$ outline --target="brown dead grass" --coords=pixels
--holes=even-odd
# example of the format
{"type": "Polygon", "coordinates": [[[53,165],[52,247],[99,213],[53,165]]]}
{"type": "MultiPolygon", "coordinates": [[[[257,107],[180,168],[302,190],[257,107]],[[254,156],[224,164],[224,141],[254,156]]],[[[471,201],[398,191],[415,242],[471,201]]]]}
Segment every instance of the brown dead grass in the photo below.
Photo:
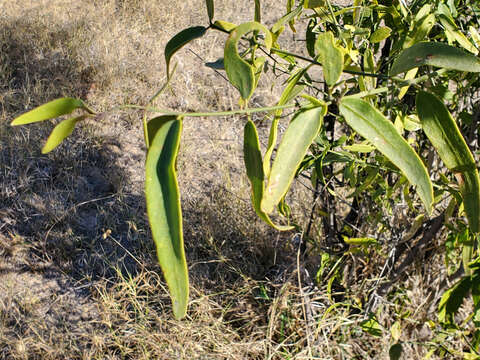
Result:
{"type": "MultiPolygon", "coordinates": [[[[355,308],[355,301],[361,302],[384,259],[365,259],[356,272],[366,263],[372,270],[350,289],[337,289],[339,302],[327,295],[326,282],[314,283],[318,257],[299,265],[292,234],[278,234],[262,224],[253,213],[249,201],[249,188],[242,170],[241,139],[243,119],[219,117],[185,121],[179,168],[185,223],[185,238],[191,278],[191,299],[188,317],[182,321],[172,320],[168,295],[155,261],[146,218],[142,191],[144,154],[139,113],[118,111],[106,114],[99,123],[82,127],[56,151],[43,157],[39,150],[53,123],[11,129],[7,123],[29,108],[61,96],[81,97],[98,110],[106,110],[123,103],[144,103],[165,80],[163,49],[167,40],[183,27],[207,23],[203,1],[169,2],[138,0],[71,1],[63,0],[16,1],[0,2],[0,359],[323,359],[387,358],[392,340],[388,330],[396,319],[391,316],[409,310],[413,315],[402,319],[405,358],[421,358],[426,352],[435,332],[426,325],[434,310],[422,302],[436,285],[425,281],[421,271],[414,272],[380,308],[378,318],[384,329],[380,339],[366,334],[358,326],[364,315],[355,308]]],[[[157,100],[157,106],[186,110],[221,110],[235,108],[236,93],[220,76],[202,66],[203,61],[215,61],[222,53],[223,34],[212,33],[182,50],[175,58],[179,66],[170,91],[157,100]],[[189,49],[203,57],[200,61],[189,49]]],[[[250,2],[236,2],[235,10],[228,1],[216,1],[217,18],[239,23],[251,18],[253,10],[250,2]]],[[[277,93],[264,85],[253,98],[256,105],[271,105],[277,93]]],[[[270,22],[282,13],[275,2],[267,2],[263,5],[270,22]]],[[[435,256],[430,263],[441,261],[435,256]]]]}

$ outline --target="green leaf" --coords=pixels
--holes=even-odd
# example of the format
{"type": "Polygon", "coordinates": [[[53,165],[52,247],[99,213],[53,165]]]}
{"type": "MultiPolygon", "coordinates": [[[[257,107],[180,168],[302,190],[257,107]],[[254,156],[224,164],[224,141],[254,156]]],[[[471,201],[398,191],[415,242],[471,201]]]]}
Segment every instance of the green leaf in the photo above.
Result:
{"type": "Polygon", "coordinates": [[[362,330],[368,333],[373,336],[378,337],[382,336],[383,331],[381,326],[377,320],[376,321],[375,317],[371,316],[369,319],[365,320],[360,323],[362,330]]]}
{"type": "Polygon", "coordinates": [[[271,31],[272,33],[276,33],[281,30],[282,27],[287,23],[289,23],[292,28],[292,31],[296,32],[295,31],[293,27],[294,21],[296,17],[300,15],[303,9],[302,5],[299,5],[298,7],[293,10],[289,11],[287,14],[282,17],[272,26],[271,31]]]}
{"type": "Polygon", "coordinates": [[[384,27],[379,27],[370,37],[370,42],[373,43],[378,43],[384,40],[389,37],[392,31],[392,29],[387,26],[382,26],[384,27]]]}
{"type": "Polygon", "coordinates": [[[395,60],[390,71],[390,75],[394,76],[398,74],[422,65],[429,65],[442,68],[468,72],[480,72],[480,61],[477,57],[462,50],[439,42],[420,42],[402,51],[395,60]]]}
{"type": "Polygon", "coordinates": [[[214,22],[213,27],[214,28],[219,29],[221,30],[229,33],[237,27],[237,25],[229,22],[218,20],[214,22]]]}
{"type": "MultiPolygon", "coordinates": [[[[270,130],[268,143],[263,162],[263,167],[265,176],[268,177],[270,173],[271,165],[271,158],[274,149],[276,145],[278,134],[278,123],[283,110],[279,109],[275,113],[274,119],[273,119],[270,130]]],[[[284,89],[280,98],[277,105],[283,105],[289,102],[296,95],[303,90],[303,86],[298,86],[297,84],[304,75],[308,69],[308,68],[301,69],[291,75],[287,85],[284,89]]]]}
{"type": "Polygon", "coordinates": [[[311,18],[307,26],[306,33],[306,48],[308,53],[312,58],[315,57],[315,49],[316,33],[313,31],[317,25],[316,18],[311,18]]]}
{"type": "Polygon", "coordinates": [[[258,216],[269,225],[278,230],[284,231],[293,229],[293,226],[282,226],[274,224],[266,213],[262,211],[260,204],[264,193],[264,175],[258,135],[256,128],[253,122],[249,119],[244,128],[244,160],[248,177],[252,187],[252,202],[255,210],[258,216]]]}
{"type": "Polygon", "coordinates": [[[423,130],[438,153],[445,165],[449,170],[454,172],[458,183],[463,200],[466,214],[472,231],[477,233],[480,229],[480,188],[478,174],[474,158],[463,137],[455,121],[446,107],[435,95],[422,91],[418,91],[416,98],[416,106],[423,130]]]}
{"type": "Polygon", "coordinates": [[[179,147],[182,124],[181,119],[175,118],[164,122],[155,133],[147,154],[145,190],[148,216],[153,238],[156,246],[157,256],[170,292],[174,316],[178,319],[185,317],[188,301],[188,273],[184,250],[181,209],[178,184],[176,177],[175,164],[179,147]]]}
{"type": "Polygon", "coordinates": [[[212,21],[214,17],[214,0],[206,0],[207,12],[208,13],[209,23],[212,23],[212,21]]]}
{"type": "Polygon", "coordinates": [[[38,107],[26,113],[25,113],[14,119],[11,123],[12,126],[22,125],[46,120],[58,117],[64,115],[69,114],[75,110],[80,108],[85,109],[85,105],[81,100],[72,98],[61,98],[49,102],[38,107]]]}
{"type": "Polygon", "coordinates": [[[206,32],[208,28],[201,26],[195,26],[183,30],[178,33],[169,40],[165,47],[165,59],[167,72],[167,76],[170,76],[170,61],[172,57],[177,51],[190,42],[195,39],[202,37],[206,32]]]}
{"type": "Polygon", "coordinates": [[[51,151],[57,147],[61,142],[71,134],[77,122],[84,119],[88,117],[88,115],[83,115],[78,117],[68,119],[61,122],[55,126],[42,149],[42,153],[45,154],[51,151]]]}
{"type": "Polygon", "coordinates": [[[361,99],[349,98],[344,98],[340,104],[340,111],[348,124],[359,134],[368,140],[397,167],[403,172],[411,184],[416,186],[419,195],[426,208],[427,212],[431,214],[433,201],[433,187],[426,169],[418,155],[398,132],[392,123],[385,118],[380,112],[367,102],[361,99]]]}
{"type": "Polygon", "coordinates": [[[254,0],[255,5],[254,20],[256,22],[260,23],[261,21],[261,9],[260,0],[254,0]]]}
{"type": "Polygon", "coordinates": [[[470,52],[474,54],[478,54],[478,50],[476,48],[467,38],[457,27],[453,20],[448,18],[448,17],[443,15],[439,15],[439,19],[441,23],[444,27],[446,32],[451,38],[456,40],[463,48],[470,52]]]}
{"type": "Polygon", "coordinates": [[[315,43],[315,50],[318,55],[318,59],[322,66],[325,80],[329,86],[333,85],[337,82],[340,77],[343,70],[343,54],[341,50],[335,45],[333,33],[329,31],[319,34],[315,43]]]}
{"type": "Polygon", "coordinates": [[[278,148],[276,157],[273,163],[269,177],[267,186],[261,202],[261,209],[267,214],[271,213],[287,192],[298,168],[312,142],[316,137],[323,121],[323,117],[326,113],[327,107],[325,105],[321,107],[316,107],[299,111],[292,120],[284,134],[278,148]]]}
{"type": "Polygon", "coordinates": [[[171,121],[176,119],[178,118],[174,115],[163,115],[154,118],[148,121],[147,125],[148,147],[152,144],[153,141],[155,136],[158,131],[166,122],[171,121]]]}
{"type": "Polygon", "coordinates": [[[255,70],[253,66],[243,59],[238,52],[238,41],[246,34],[252,31],[263,31],[265,34],[265,45],[268,51],[270,50],[272,43],[272,37],[268,29],[260,23],[254,22],[247,22],[236,27],[231,33],[225,44],[224,57],[224,64],[227,75],[232,85],[238,89],[243,100],[248,100],[253,93],[255,86],[255,70]]]}
{"type": "Polygon", "coordinates": [[[470,276],[466,276],[461,279],[443,294],[439,304],[438,311],[438,317],[440,322],[444,323],[448,323],[452,321],[455,314],[459,308],[462,304],[464,299],[468,294],[470,290],[471,286],[471,280],[470,276]]]}

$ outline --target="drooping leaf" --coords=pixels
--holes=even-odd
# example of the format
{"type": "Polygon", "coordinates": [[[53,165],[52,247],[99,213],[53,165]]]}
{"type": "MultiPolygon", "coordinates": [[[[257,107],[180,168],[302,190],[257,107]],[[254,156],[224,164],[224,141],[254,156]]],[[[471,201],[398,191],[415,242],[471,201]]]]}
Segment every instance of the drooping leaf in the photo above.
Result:
{"type": "Polygon", "coordinates": [[[165,123],[169,121],[175,120],[178,118],[174,115],[162,115],[157,117],[153,118],[147,122],[147,129],[148,141],[147,148],[149,148],[153,141],[155,136],[158,131],[165,123]]]}
{"type": "MultiPolygon", "coordinates": [[[[270,173],[271,165],[271,158],[272,154],[277,142],[278,132],[278,124],[280,117],[282,113],[282,109],[275,111],[275,115],[271,125],[268,143],[263,162],[263,167],[265,176],[268,177],[270,173]]],[[[303,69],[299,70],[291,76],[286,87],[285,87],[279,100],[277,105],[283,105],[287,103],[303,89],[303,86],[296,85],[306,72],[308,68],[303,69]]]]}
{"type": "Polygon", "coordinates": [[[256,22],[260,23],[261,21],[261,9],[260,0],[254,0],[255,5],[254,20],[256,22]]]}
{"type": "Polygon", "coordinates": [[[458,28],[454,21],[448,17],[443,15],[439,15],[439,19],[442,25],[444,26],[446,33],[451,39],[455,39],[459,44],[461,46],[468,51],[476,55],[478,54],[478,50],[476,48],[458,28]]]}
{"type": "Polygon", "coordinates": [[[318,55],[318,59],[322,65],[325,80],[329,86],[333,85],[337,82],[340,77],[343,70],[343,54],[341,50],[335,45],[333,33],[329,31],[319,34],[315,43],[315,50],[318,55]]]}
{"type": "Polygon", "coordinates": [[[174,316],[178,319],[185,317],[188,301],[188,273],[184,251],[182,221],[178,183],[176,177],[175,164],[179,147],[182,125],[181,119],[175,118],[164,122],[156,131],[147,154],[145,190],[148,216],[153,238],[156,246],[157,256],[170,292],[174,316]]]}
{"type": "Polygon", "coordinates": [[[385,118],[380,112],[367,102],[363,100],[354,98],[344,98],[340,104],[340,112],[344,117],[347,123],[359,134],[368,140],[396,166],[400,169],[412,185],[416,185],[416,189],[428,213],[431,213],[433,201],[433,187],[426,169],[418,155],[406,141],[398,132],[392,123],[385,118]]]}
{"type": "Polygon", "coordinates": [[[271,213],[287,192],[298,168],[312,142],[316,137],[321,126],[327,107],[325,106],[317,107],[299,111],[292,120],[284,134],[278,148],[276,157],[273,162],[266,189],[261,204],[261,209],[267,214],[271,213]]]}
{"type": "Polygon", "coordinates": [[[211,24],[214,17],[214,0],[206,0],[207,12],[209,20],[209,24],[210,22],[211,24]]]}
{"type": "Polygon", "coordinates": [[[238,89],[243,100],[248,100],[253,93],[255,85],[255,70],[253,66],[246,61],[239,55],[238,48],[238,41],[246,34],[252,31],[261,31],[265,33],[265,47],[270,50],[272,43],[272,38],[271,34],[267,28],[261,24],[256,22],[247,22],[236,27],[231,33],[225,44],[224,57],[224,64],[227,75],[232,85],[238,89]]]}
{"type": "Polygon", "coordinates": [[[11,123],[12,126],[21,125],[42,121],[58,117],[64,115],[69,114],[75,110],[80,108],[84,109],[85,107],[84,103],[81,100],[72,98],[60,98],[42,105],[28,112],[21,115],[13,120],[11,123]]]}
{"type": "Polygon", "coordinates": [[[433,145],[447,168],[455,173],[463,200],[465,210],[471,230],[474,232],[480,231],[480,188],[478,174],[474,158],[463,137],[455,121],[446,107],[435,95],[422,91],[418,91],[416,98],[416,104],[418,115],[425,133],[433,145]]]}
{"type": "Polygon", "coordinates": [[[308,53],[312,58],[315,57],[315,49],[316,33],[313,31],[317,24],[316,19],[317,18],[311,18],[309,22],[306,31],[306,48],[308,52],[308,53]]]}
{"type": "Polygon", "coordinates": [[[170,61],[173,55],[184,46],[193,40],[201,37],[207,32],[208,28],[201,26],[195,26],[183,30],[178,33],[169,40],[165,47],[165,52],[164,50],[167,73],[167,76],[170,76],[170,61]]]}
{"type": "Polygon", "coordinates": [[[480,61],[477,57],[462,50],[443,43],[435,42],[419,42],[401,52],[399,56],[395,60],[390,71],[390,75],[394,76],[398,74],[422,65],[427,65],[454,70],[469,72],[480,72],[480,61]]]}
{"type": "Polygon", "coordinates": [[[387,26],[381,26],[383,27],[379,27],[370,37],[370,42],[373,43],[377,43],[382,41],[389,37],[392,31],[392,29],[387,26]]]}
{"type": "Polygon", "coordinates": [[[57,147],[61,142],[71,134],[77,122],[86,118],[89,115],[84,115],[72,118],[64,120],[57,125],[55,127],[52,131],[47,140],[43,148],[42,149],[42,153],[45,154],[51,151],[57,147]]]}
{"type": "Polygon", "coordinates": [[[253,122],[249,119],[244,128],[244,160],[248,177],[252,187],[252,202],[257,215],[269,225],[281,231],[290,230],[294,228],[291,226],[282,226],[274,224],[266,213],[262,211],[260,204],[264,193],[264,175],[258,135],[256,128],[253,122]]]}

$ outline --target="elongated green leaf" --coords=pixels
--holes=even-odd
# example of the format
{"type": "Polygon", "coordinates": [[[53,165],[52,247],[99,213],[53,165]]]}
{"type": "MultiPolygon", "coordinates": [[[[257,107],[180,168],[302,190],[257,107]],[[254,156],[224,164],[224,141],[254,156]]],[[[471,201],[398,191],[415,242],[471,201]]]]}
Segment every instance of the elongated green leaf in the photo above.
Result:
{"type": "Polygon", "coordinates": [[[459,130],[455,121],[446,107],[440,99],[434,95],[423,91],[417,92],[416,103],[417,111],[424,131],[427,136],[433,145],[447,168],[455,173],[463,200],[466,214],[472,231],[477,233],[480,229],[480,188],[477,168],[472,154],[459,130]]]}
{"type": "Polygon", "coordinates": [[[308,52],[308,53],[312,58],[315,57],[315,49],[316,33],[313,31],[317,25],[316,18],[311,18],[307,26],[306,33],[306,48],[308,52]]]}
{"type": "Polygon", "coordinates": [[[422,65],[430,65],[442,68],[468,72],[480,72],[480,61],[477,57],[462,50],[439,42],[419,42],[401,52],[399,56],[395,60],[390,71],[391,76],[396,75],[422,65]]]}
{"type": "MultiPolygon", "coordinates": [[[[280,117],[282,113],[282,109],[275,111],[275,115],[271,125],[268,143],[263,162],[263,167],[265,176],[268,177],[270,173],[271,165],[271,157],[277,141],[278,133],[278,124],[280,117]]],[[[293,74],[289,80],[287,85],[283,91],[277,105],[283,105],[287,103],[303,89],[303,86],[298,86],[297,84],[309,68],[307,67],[293,74]]]]}
{"type": "Polygon", "coordinates": [[[411,184],[417,186],[416,190],[425,206],[428,213],[431,213],[433,201],[433,187],[426,169],[420,158],[399,133],[391,122],[386,119],[380,112],[367,102],[361,99],[349,98],[344,98],[340,104],[340,112],[344,117],[347,123],[359,134],[368,140],[397,167],[403,172],[411,184]]]}
{"type": "Polygon", "coordinates": [[[301,4],[298,7],[293,10],[289,11],[287,14],[282,17],[272,26],[271,31],[272,33],[276,33],[281,30],[281,29],[286,23],[290,23],[291,28],[292,26],[292,31],[296,32],[293,26],[295,18],[301,14],[303,8],[301,4]]]}
{"type": "Polygon", "coordinates": [[[202,37],[206,32],[208,28],[201,26],[195,26],[183,30],[178,33],[169,40],[165,47],[165,59],[167,72],[167,76],[170,76],[170,61],[172,57],[177,51],[190,42],[195,39],[202,37]]]}
{"type": "Polygon", "coordinates": [[[315,43],[315,50],[318,55],[319,60],[322,65],[325,80],[329,86],[333,85],[337,82],[340,77],[343,70],[343,54],[341,50],[335,45],[333,33],[329,31],[319,34],[315,43]]]}
{"type": "Polygon", "coordinates": [[[57,125],[55,127],[52,131],[43,148],[42,149],[42,153],[45,154],[51,151],[57,147],[61,142],[71,134],[77,122],[86,118],[89,115],[83,115],[81,116],[64,120],[57,125]]]}
{"type": "Polygon", "coordinates": [[[21,115],[13,120],[11,123],[12,126],[21,125],[42,121],[54,118],[71,113],[76,109],[81,108],[86,108],[81,100],[72,98],[61,98],[49,102],[38,107],[28,112],[21,115]]]}
{"type": "Polygon", "coordinates": [[[214,0],[206,0],[207,12],[209,20],[209,24],[210,22],[211,24],[214,17],[214,0]]]}
{"type": "Polygon", "coordinates": [[[261,7],[260,0],[254,0],[255,5],[254,20],[256,22],[260,23],[261,21],[261,7]]]}
{"type": "Polygon", "coordinates": [[[246,124],[244,130],[244,159],[248,178],[249,178],[252,188],[252,202],[257,215],[269,225],[281,231],[294,229],[292,226],[280,226],[274,224],[266,213],[262,211],[260,206],[264,191],[264,174],[262,164],[262,160],[257,130],[253,122],[250,119],[246,124]]]}
{"type": "Polygon", "coordinates": [[[451,38],[456,40],[459,44],[461,46],[468,51],[476,55],[478,51],[475,47],[467,38],[458,28],[452,19],[447,18],[449,17],[443,15],[439,15],[440,22],[444,26],[446,33],[451,38]]]}
{"type": "Polygon", "coordinates": [[[154,136],[147,154],[145,190],[148,216],[157,252],[157,256],[170,292],[174,316],[178,319],[185,317],[188,300],[188,273],[184,251],[182,221],[178,183],[176,178],[175,163],[179,147],[182,125],[181,120],[177,118],[166,121],[158,128],[154,136]]]}
{"type": "Polygon", "coordinates": [[[227,75],[232,85],[238,89],[243,100],[248,100],[253,93],[255,86],[255,70],[253,66],[243,59],[238,52],[238,41],[246,34],[252,31],[261,31],[265,33],[265,45],[268,51],[270,50],[272,43],[272,37],[268,29],[260,23],[254,22],[247,22],[236,27],[231,33],[225,44],[224,57],[224,64],[227,75]]]}
{"type": "Polygon", "coordinates": [[[268,214],[271,213],[287,192],[298,168],[312,142],[316,137],[321,126],[327,107],[325,106],[317,107],[299,111],[289,125],[283,136],[277,151],[268,180],[267,186],[261,202],[261,210],[268,214]]]}

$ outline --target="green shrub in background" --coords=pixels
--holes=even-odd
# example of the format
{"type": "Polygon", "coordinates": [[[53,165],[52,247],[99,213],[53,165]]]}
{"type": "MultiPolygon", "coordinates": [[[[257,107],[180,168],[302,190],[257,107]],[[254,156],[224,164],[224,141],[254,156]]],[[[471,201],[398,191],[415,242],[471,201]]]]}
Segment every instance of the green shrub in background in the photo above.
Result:
{"type": "MultiPolygon", "coordinates": [[[[383,214],[393,213],[395,204],[406,203],[406,215],[411,218],[412,228],[404,229],[400,236],[405,242],[422,232],[433,231],[431,226],[435,220],[439,224],[432,237],[446,226],[450,234],[446,244],[447,265],[458,275],[455,283],[443,296],[439,304],[438,319],[446,327],[456,327],[454,316],[465,298],[471,292],[475,310],[469,320],[480,326],[480,259],[478,249],[478,233],[480,229],[480,187],[476,161],[478,145],[480,49],[480,4],[469,0],[404,1],[356,0],[349,6],[340,6],[327,0],[287,1],[285,15],[269,28],[261,22],[261,3],[256,0],[253,22],[234,24],[214,18],[214,0],[206,0],[209,26],[194,26],[179,32],[165,46],[165,57],[168,82],[175,78],[170,61],[180,48],[210,31],[219,31],[226,34],[224,57],[218,62],[225,71],[229,81],[239,92],[238,109],[226,112],[210,113],[181,113],[151,107],[168,83],[150,99],[147,106],[125,105],[118,107],[144,110],[143,126],[147,148],[145,192],[149,219],[159,261],[169,287],[175,318],[185,317],[188,301],[188,274],[183,245],[181,208],[175,166],[184,118],[240,114],[246,117],[244,132],[244,156],[246,173],[251,185],[252,205],[259,217],[269,225],[281,231],[296,229],[303,232],[305,241],[309,240],[310,228],[302,229],[293,222],[286,197],[295,176],[308,177],[316,197],[322,191],[330,205],[322,214],[325,235],[341,247],[375,244],[377,240],[362,233],[346,221],[339,227],[336,221],[335,204],[346,199],[356,217],[363,208],[365,220],[379,226],[377,231],[388,231],[388,225],[378,220],[383,214]],[[263,71],[286,75],[285,87],[277,103],[265,108],[250,108],[250,101],[263,71]],[[280,48],[278,40],[284,31],[296,31],[296,21],[306,22],[304,37],[305,52],[299,54],[280,48]],[[271,125],[266,149],[262,152],[255,123],[251,119],[251,113],[261,113],[271,125]],[[285,109],[295,110],[287,128],[281,135],[278,126],[285,109]],[[313,69],[322,68],[321,75],[313,69]]],[[[64,98],[52,101],[16,118],[11,125],[21,125],[66,115],[75,111],[80,114],[61,122],[54,128],[43,149],[44,153],[51,151],[72,133],[76,123],[97,116],[82,100],[64,98]]],[[[480,343],[479,331],[471,334],[471,355],[478,354],[480,343]]]]}

